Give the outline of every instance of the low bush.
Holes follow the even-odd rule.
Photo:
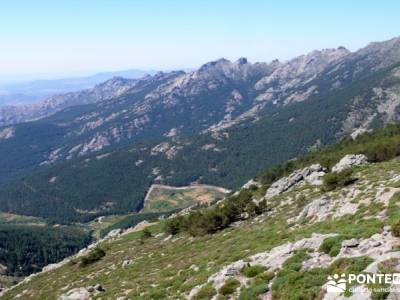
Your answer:
[[[342,242],[345,238],[342,236],[333,236],[335,237],[330,237],[325,239],[321,245],[319,249],[319,251],[323,252],[333,257],[337,256],[339,253],[341,248]]]
[[[141,235],[141,239],[147,239],[152,237],[152,235],[151,231],[147,228],[146,228],[142,231]]]
[[[223,295],[229,295],[233,294],[240,285],[240,282],[236,279],[232,278],[228,278],[230,279],[227,279],[223,286],[220,288],[219,293]]]
[[[261,284],[254,285],[248,286],[250,287],[245,287],[241,289],[240,294],[239,300],[253,300],[258,299],[258,296],[267,292],[269,288],[267,283],[259,283]]]
[[[353,176],[352,178],[352,173],[353,173],[351,169],[347,169],[341,172],[334,172],[326,174],[323,179],[323,187],[325,191],[330,191],[335,189],[339,187],[343,187],[348,185],[352,183],[357,180]]]
[[[104,250],[98,247],[97,247],[85,256],[82,257],[79,266],[81,267],[85,267],[98,261],[102,259],[106,254]]]
[[[245,276],[251,278],[256,276],[264,272],[267,269],[263,266],[259,265],[255,265],[253,266],[245,266],[241,269],[241,273]]]
[[[276,275],[272,272],[266,272],[258,275],[253,279],[253,283],[256,284],[265,283],[269,283],[275,276]]]
[[[391,226],[392,235],[396,237],[400,237],[400,221],[396,221],[398,222],[393,223]]]
[[[374,261],[372,258],[365,256],[359,256],[361,257],[345,258],[340,258],[334,261],[329,268],[329,274],[333,274],[350,273],[357,274],[361,272],[370,264]]]
[[[212,298],[217,293],[213,286],[211,284],[207,284],[203,286],[199,291],[193,298],[195,300],[207,300]]]
[[[257,204],[253,203],[253,197],[257,197],[252,193],[257,193],[259,190],[253,191],[246,189],[241,191],[238,195],[228,197],[221,203],[212,207],[194,211],[184,216],[179,216],[166,220],[164,229],[166,233],[174,235],[180,232],[189,232],[192,236],[196,236],[214,233],[227,227],[234,222],[261,214],[267,210],[267,204],[265,200]]]
[[[306,271],[301,271],[302,263],[310,257],[305,248],[296,252],[293,256],[286,260],[281,269],[277,274],[272,286],[272,295],[273,299],[316,299],[319,293],[321,286],[326,282],[326,270],[319,268],[317,268]]]

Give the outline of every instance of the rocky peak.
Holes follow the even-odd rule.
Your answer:
[[[363,53],[385,53],[385,52],[394,50],[397,52],[399,51],[400,43],[400,37],[396,37],[389,40],[380,42],[373,42],[369,44],[365,47],[359,50],[358,52]]]
[[[239,58],[236,62],[236,64],[241,65],[247,64],[248,62],[247,58],[243,57]]]
[[[299,75],[304,74],[306,75],[317,74],[324,70],[328,65],[341,59],[350,53],[347,49],[341,49],[331,49],[315,50],[305,55],[302,55],[289,61],[283,66],[283,70],[287,70],[293,75]]]
[[[136,81],[135,79],[127,79],[122,77],[116,76],[104,82],[97,85],[95,86],[99,88],[101,87],[110,86],[116,86],[116,85],[120,86],[124,85],[129,84]]]
[[[326,69],[330,65],[339,61],[340,61],[350,53],[347,49],[341,47],[337,49],[331,49],[315,50],[307,54],[299,56],[282,64],[277,60],[272,61],[269,67],[273,72],[260,79],[254,87],[258,90],[268,89],[272,85],[277,85],[275,84],[283,85],[287,88],[292,88],[315,77]]]
[[[222,66],[222,65],[226,65],[231,64],[231,61],[228,60],[224,58],[220,58],[220,59],[213,61],[208,62],[202,65],[198,70],[198,72],[206,72]]]
[[[356,62],[355,70],[360,73],[367,69],[370,72],[376,70],[388,67],[400,61],[400,37],[396,37],[387,41],[379,42],[375,42],[371,43],[365,47],[351,54],[351,58]]]

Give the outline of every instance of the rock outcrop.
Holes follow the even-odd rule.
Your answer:
[[[330,234],[326,235],[320,234],[312,234],[311,238],[305,238],[294,242],[290,242],[274,248],[270,251],[259,253],[248,258],[246,261],[242,260],[237,261],[226,266],[218,272],[209,277],[208,282],[212,284],[218,290],[225,282],[229,278],[235,277],[241,279],[241,283],[244,279],[240,276],[240,270],[246,265],[260,265],[266,267],[270,272],[279,269],[286,260],[294,254],[296,250],[303,249],[312,249],[317,250],[325,238],[335,236],[335,234]],[[200,288],[194,287],[190,295],[193,298]]]
[[[272,184],[267,191],[265,197],[268,199],[280,194],[288,190],[294,186],[302,182],[307,183],[313,185],[322,185],[322,178],[325,174],[325,170],[320,164],[315,164],[310,166],[303,169],[294,171],[293,173],[286,177],[280,179]]]
[[[60,300],[88,300],[90,299],[90,295],[89,291],[85,288],[75,288],[62,295],[57,299]]]
[[[99,284],[97,284],[93,286],[89,286],[85,288],[81,287],[82,288],[75,288],[62,295],[57,299],[59,300],[87,300],[91,299],[91,294],[97,294],[105,291],[105,289]]]
[[[262,186],[260,182],[256,181],[253,179],[251,179],[242,186],[243,189],[248,189],[253,186],[258,187],[258,188]]]
[[[8,139],[14,136],[15,129],[12,127],[7,127],[1,130],[0,131],[0,140],[4,139]]]
[[[349,154],[345,156],[332,168],[332,172],[340,172],[347,169],[352,167],[355,166],[366,164],[368,163],[368,158],[363,154]]]

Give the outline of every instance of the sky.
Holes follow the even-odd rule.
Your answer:
[[[195,68],[206,62],[223,57],[233,60],[246,56],[250,61],[270,61],[276,58],[286,60],[314,49],[345,47],[353,51],[371,42],[389,39],[400,35],[400,1],[338,0],[333,1],[293,0],[141,0],[0,0],[0,79],[62,77],[125,69],[158,69],[163,70]]]

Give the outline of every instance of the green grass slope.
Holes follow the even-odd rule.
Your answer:
[[[345,141],[324,151],[311,154],[295,162],[296,166],[318,161],[332,166],[343,154],[375,148],[369,154],[387,153],[370,164],[353,168],[353,175],[357,180],[346,186],[327,191],[323,187],[299,186],[268,201],[266,209],[247,219],[242,219],[226,226],[218,227],[210,233],[192,230],[186,227],[170,236],[166,233],[169,221],[162,221],[145,232],[133,232],[99,245],[103,252],[92,252],[85,260],[91,263],[82,264],[82,258],[76,258],[62,267],[38,275],[5,293],[2,299],[13,299],[18,295],[31,299],[54,299],[74,288],[100,284],[106,291],[92,294],[93,299],[116,299],[121,296],[130,299],[185,299],[194,287],[205,284],[197,295],[204,300],[218,293],[220,299],[228,299],[230,294],[235,299],[256,299],[260,295],[268,293],[275,299],[317,299],[328,275],[339,272],[359,273],[374,260],[370,257],[364,256],[335,258],[337,242],[349,238],[367,239],[375,234],[381,234],[385,225],[395,228],[400,216],[399,178],[400,174],[400,162],[396,157],[398,153],[399,126],[394,126],[361,137],[355,141]],[[255,267],[241,271],[247,279],[245,286],[231,278],[219,291],[206,282],[209,277],[231,263],[242,259],[246,260],[255,254],[269,250],[284,243],[309,237],[314,233],[326,234],[333,233],[338,235],[337,239],[327,239],[317,251],[329,253],[332,261],[324,267],[303,270],[300,265],[313,254],[306,249],[293,253],[283,264],[280,269],[270,272],[261,267]],[[297,218],[307,204],[325,195],[335,207],[330,215],[320,220]],[[264,193],[269,184],[267,171],[264,175],[264,183],[262,188],[252,188],[226,200],[226,206],[233,204],[232,209],[243,209],[242,204],[254,198],[259,199]],[[207,215],[219,206],[193,212],[185,217],[200,223],[188,223],[193,229],[202,224],[200,214]],[[345,204],[354,207],[352,213],[340,214],[340,208]],[[133,261],[127,267],[121,266],[126,259]],[[390,251],[399,251],[397,243]],[[283,171],[278,175],[274,173],[275,179],[283,175]],[[383,297],[380,293],[373,297]],[[286,166],[283,170],[290,171]]]

